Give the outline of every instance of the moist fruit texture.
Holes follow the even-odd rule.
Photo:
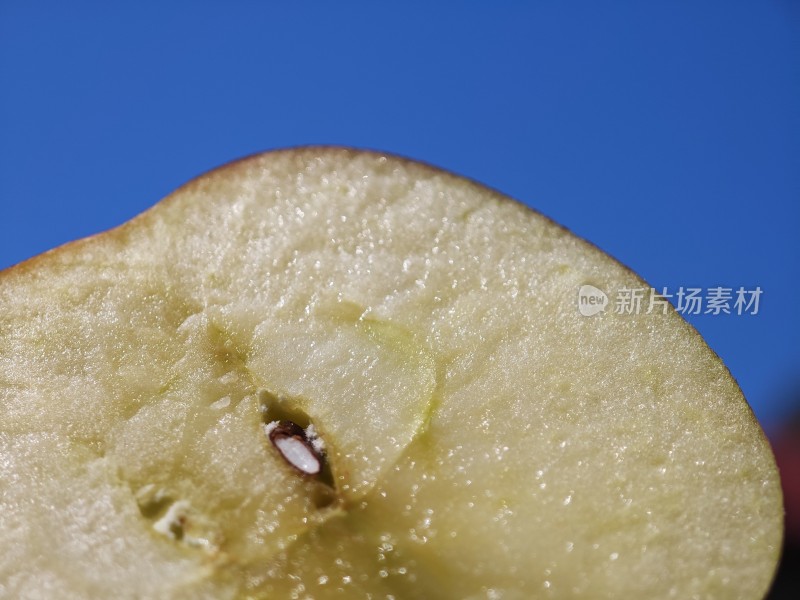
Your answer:
[[[782,510],[778,476],[769,446],[731,375],[698,335],[675,311],[581,316],[576,297],[583,284],[610,291],[647,285],[616,261],[538,214],[473,182],[403,159],[336,148],[309,148],[263,154],[222,168],[192,181],[147,212],[115,230],[52,251],[2,273],[0,290],[0,596],[10,598],[650,598],[760,598],[768,589],[781,544]],[[276,421],[295,423],[303,430],[288,442],[301,464],[326,456],[320,476],[303,475],[269,440]]]

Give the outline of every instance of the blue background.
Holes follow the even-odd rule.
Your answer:
[[[690,319],[735,375],[762,422],[771,429],[788,414],[800,370],[800,235],[800,9],[794,1],[593,2],[476,4],[301,2],[279,8],[256,2],[139,2],[109,8],[108,3],[0,0],[0,269],[63,243],[116,225],[147,208],[185,181],[227,161],[266,149],[313,143],[346,144],[403,154],[472,177],[531,205],[612,254],[657,287],[761,287],[764,291],[757,316],[700,316]]]

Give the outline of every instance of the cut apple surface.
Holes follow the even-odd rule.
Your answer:
[[[396,157],[334,148],[308,148],[263,154],[213,171],[186,185],[149,211],[115,230],[65,246],[3,272],[0,282],[0,598],[761,598],[768,588],[781,546],[782,506],[778,476],[769,446],[733,378],[695,331],[672,310],[627,315],[608,310],[587,318],[578,310],[577,291],[587,284],[601,290],[647,287],[640,279],[611,258],[540,215],[471,181]]]

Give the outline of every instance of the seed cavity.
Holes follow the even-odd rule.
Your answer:
[[[184,536],[184,529],[187,522],[190,506],[187,501],[178,501],[171,505],[164,515],[153,524],[153,529],[159,533],[172,539],[178,540],[182,540]]]
[[[139,488],[135,495],[142,516],[150,521],[152,529],[162,536],[178,544],[202,550],[214,556],[224,540],[221,532],[218,526],[199,511],[193,508],[189,501],[185,499],[175,499],[172,493],[165,488],[158,486],[154,483],[149,483]]]

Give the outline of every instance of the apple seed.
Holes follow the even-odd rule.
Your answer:
[[[284,420],[280,421],[273,421],[265,426],[265,430],[271,442],[287,463],[303,475],[317,475],[322,471],[323,458],[321,452],[323,447],[313,428],[309,426],[308,432],[292,421]]]

